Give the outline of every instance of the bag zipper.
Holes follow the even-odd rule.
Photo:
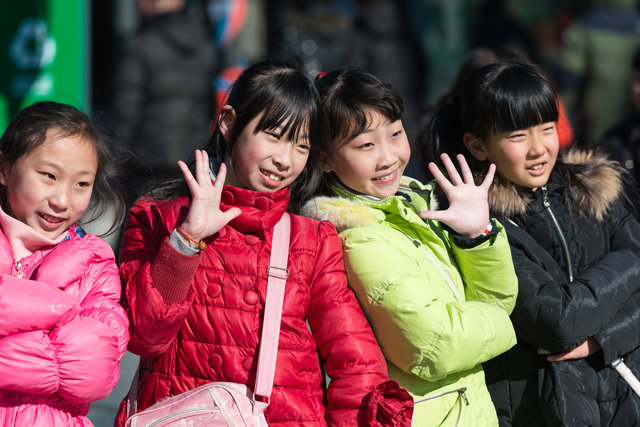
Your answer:
[[[570,256],[567,242],[565,237],[560,227],[556,217],[550,207],[550,204],[548,200],[546,185],[541,187],[543,198],[543,205],[549,214],[556,229],[560,238],[566,259],[569,279],[569,282],[573,282],[573,273],[572,262]]]

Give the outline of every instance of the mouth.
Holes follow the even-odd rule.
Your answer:
[[[398,170],[396,169],[395,171],[390,174],[384,176],[378,177],[373,179],[375,182],[384,184],[392,182],[397,178],[398,174]]]
[[[537,176],[542,174],[545,172],[547,163],[543,162],[544,163],[539,163],[534,165],[527,168],[527,171],[532,174]]]
[[[45,223],[51,226],[56,226],[64,221],[64,219],[62,218],[56,217],[46,214],[42,213],[38,213],[38,215],[44,222]]]
[[[260,169],[260,172],[263,177],[266,184],[270,187],[276,187],[280,185],[285,178],[284,176],[262,169]]]

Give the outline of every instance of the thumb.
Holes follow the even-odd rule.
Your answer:
[[[419,212],[419,216],[424,219],[428,219],[437,221],[441,221],[445,218],[444,211],[430,210],[423,210]]]
[[[222,213],[225,223],[228,223],[241,214],[241,210],[236,207],[234,207]]]

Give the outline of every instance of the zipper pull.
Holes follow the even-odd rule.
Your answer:
[[[464,387],[458,390],[461,398],[462,398],[466,406],[469,406],[469,402],[467,397],[466,394],[466,387]]]
[[[25,276],[25,275],[22,271],[22,265],[20,261],[16,261],[15,263],[16,273],[17,271],[16,277],[19,278],[24,278]]]
[[[545,208],[549,208],[550,206],[550,204],[548,200],[547,193],[546,185],[541,187],[542,192],[543,196],[543,204]]]

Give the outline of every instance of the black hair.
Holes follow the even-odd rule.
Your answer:
[[[355,69],[344,69],[331,72],[316,80],[315,84],[321,97],[321,102],[329,123],[329,138],[333,145],[338,141],[347,141],[359,135],[366,129],[370,119],[368,115],[369,110],[377,112],[392,122],[401,119],[404,109],[402,99],[392,87],[368,71]]]
[[[48,131],[56,131],[53,135],[49,132],[49,137],[61,138],[78,137],[92,145],[96,153],[98,164],[90,203],[82,219],[83,225],[92,222],[110,210],[115,213],[113,221],[105,235],[114,232],[124,218],[127,202],[125,192],[120,183],[121,174],[119,167],[123,158],[119,147],[100,130],[85,113],[70,105],[51,101],[41,101],[24,108],[11,120],[0,140],[0,167],[13,167],[20,158],[32,152],[46,142]],[[3,200],[6,194],[3,188],[2,193]]]
[[[281,132],[292,140],[296,140],[300,133],[308,131],[310,146],[309,158],[302,173],[290,186],[290,195],[289,210],[296,212],[308,198],[315,194],[316,189],[321,183],[322,173],[318,166],[319,153],[327,151],[326,124],[324,114],[320,107],[318,94],[312,82],[297,63],[276,60],[266,60],[252,65],[243,71],[230,88],[225,104],[233,108],[234,123],[227,141],[222,135],[219,124],[225,117],[220,117],[214,131],[208,141],[205,149],[212,158],[229,159],[228,167],[233,170],[234,166],[233,162],[237,138],[254,118],[261,116],[254,130],[255,132],[280,128]],[[155,192],[151,195],[159,199],[190,194],[183,179],[179,179],[179,190],[175,194],[175,182],[163,186],[166,191]],[[231,113],[223,111],[222,115]]]
[[[432,161],[441,166],[440,153],[447,153],[452,158],[458,154],[467,152],[463,139],[465,133],[469,133],[484,142],[491,133],[496,134],[527,128],[548,122],[556,122],[559,116],[558,97],[548,74],[537,65],[518,61],[505,61],[485,65],[471,72],[462,84],[459,91],[436,112],[428,126],[426,135],[422,140],[423,157],[426,162]],[[486,172],[489,162],[485,161],[481,162],[471,156],[467,156],[471,169]]]

